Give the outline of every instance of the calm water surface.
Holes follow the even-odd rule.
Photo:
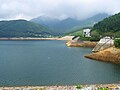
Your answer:
[[[84,55],[90,53],[92,49],[90,48],[74,48],[66,47],[64,43],[64,41],[0,41],[0,86],[11,86],[30,85],[64,85],[81,84],[85,84],[104,83],[112,83],[120,81],[120,65],[96,61],[84,58]]]

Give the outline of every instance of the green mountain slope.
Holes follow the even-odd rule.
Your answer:
[[[39,24],[38,24],[24,20],[12,20],[10,21],[0,21],[0,37],[47,37],[51,35],[55,35],[56,34],[51,31],[46,27]]]
[[[93,30],[92,33],[93,35],[98,34],[99,37],[99,35],[106,36],[107,35],[116,37],[120,37],[120,13],[119,13],[117,14],[116,14],[107,18],[106,18],[103,20],[94,25],[93,29],[91,30]]]
[[[46,25],[51,29],[56,32],[64,34],[62,33],[65,33],[70,32],[80,28],[89,27],[93,26],[93,25],[99,21],[104,19],[104,18],[108,17],[108,14],[102,13],[103,14],[98,14],[89,18],[88,18],[84,20],[78,20],[74,18],[70,18],[70,17],[63,20],[60,20],[52,18],[47,17],[47,18],[43,16],[36,18],[35,18],[30,21],[41,24],[42,25]]]

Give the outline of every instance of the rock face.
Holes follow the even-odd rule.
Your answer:
[[[92,51],[95,52],[97,52],[111,47],[114,46],[114,40],[110,37],[106,36],[106,37],[101,38],[97,45],[96,45]]]
[[[106,49],[98,52],[87,55],[84,57],[88,58],[101,61],[110,62],[118,64],[120,64],[120,48],[111,47],[111,48]]]
[[[71,40],[73,41],[67,41],[66,44],[67,46],[72,47],[95,47],[97,43],[97,42],[84,41],[77,41]]]

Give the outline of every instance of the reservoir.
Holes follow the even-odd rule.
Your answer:
[[[92,48],[74,47],[68,47],[66,46],[64,41],[49,41],[45,40],[47,41],[0,41],[0,86],[11,86],[40,85],[69,85],[86,84],[115,83],[120,81],[120,65],[109,63],[92,60],[85,58],[84,59],[84,55],[91,53]]]

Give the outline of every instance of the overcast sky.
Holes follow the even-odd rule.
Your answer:
[[[99,13],[103,13],[114,14],[119,12],[120,10],[120,0],[0,0],[0,20],[11,19],[26,19],[28,20],[32,18],[44,15],[47,16],[62,19],[68,17],[72,17],[80,19],[88,18],[89,17]]]

